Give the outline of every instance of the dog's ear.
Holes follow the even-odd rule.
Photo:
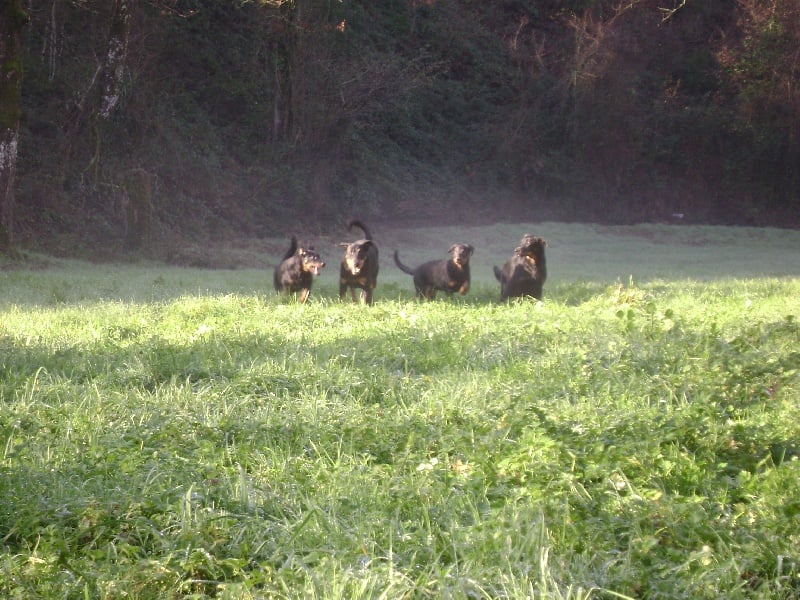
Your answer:
[[[351,243],[345,242],[340,242],[336,245],[339,247],[347,248],[350,244]]]
[[[471,245],[467,244],[466,247],[468,249],[470,257],[474,252],[474,247]]]

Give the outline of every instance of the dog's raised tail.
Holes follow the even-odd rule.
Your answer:
[[[298,246],[297,239],[295,235],[292,235],[290,239],[290,244],[289,248],[282,258],[283,261],[290,258],[296,253]]]
[[[407,266],[402,263],[399,258],[398,252],[399,251],[395,250],[394,255],[394,261],[398,268],[404,272],[408,274],[413,276],[414,274],[413,270]]]
[[[503,275],[501,269],[496,266],[493,267],[494,274],[496,278],[499,282],[503,283]]]
[[[365,225],[358,219],[354,219],[349,222],[348,227],[348,231],[352,229],[354,226],[360,228],[364,233],[366,240],[373,240],[371,233]]]

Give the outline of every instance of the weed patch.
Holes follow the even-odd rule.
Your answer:
[[[371,309],[337,302],[322,289],[307,306],[245,292],[181,294],[153,300],[78,299],[84,292],[68,291],[58,303],[3,303],[0,337],[0,595],[8,597],[302,597],[793,598],[800,591],[799,458],[800,337],[797,278],[698,282],[691,280],[609,284],[554,283],[543,303],[516,301],[498,305],[488,291],[463,299],[420,303],[408,297],[378,299]]]

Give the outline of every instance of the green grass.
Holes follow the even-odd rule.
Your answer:
[[[627,598],[796,598],[800,593],[800,297],[800,233],[752,230],[649,228],[603,229],[569,224],[438,231],[405,231],[386,232],[378,298],[371,309],[337,302],[334,258],[304,307],[270,293],[270,270],[204,271],[144,265],[101,266],[50,259],[51,269],[0,272],[0,596],[12,598]],[[395,246],[413,263],[462,237],[476,244],[475,289],[467,296],[423,304],[413,300],[409,279],[388,261]],[[490,268],[527,229],[549,238],[551,277],[544,302],[498,303]]]

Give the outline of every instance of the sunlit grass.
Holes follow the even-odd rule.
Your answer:
[[[73,263],[41,272],[5,272],[0,302],[0,594],[5,597],[452,598],[794,598],[800,589],[799,487],[800,281],[797,277],[639,278],[556,277],[546,289],[545,302],[496,303],[496,286],[479,280],[470,295],[423,304],[413,300],[408,280],[388,276],[383,295],[371,309],[338,302],[332,282],[320,281],[307,305],[276,297],[261,285],[270,274],[262,270],[213,272],[130,265],[114,268]]]

